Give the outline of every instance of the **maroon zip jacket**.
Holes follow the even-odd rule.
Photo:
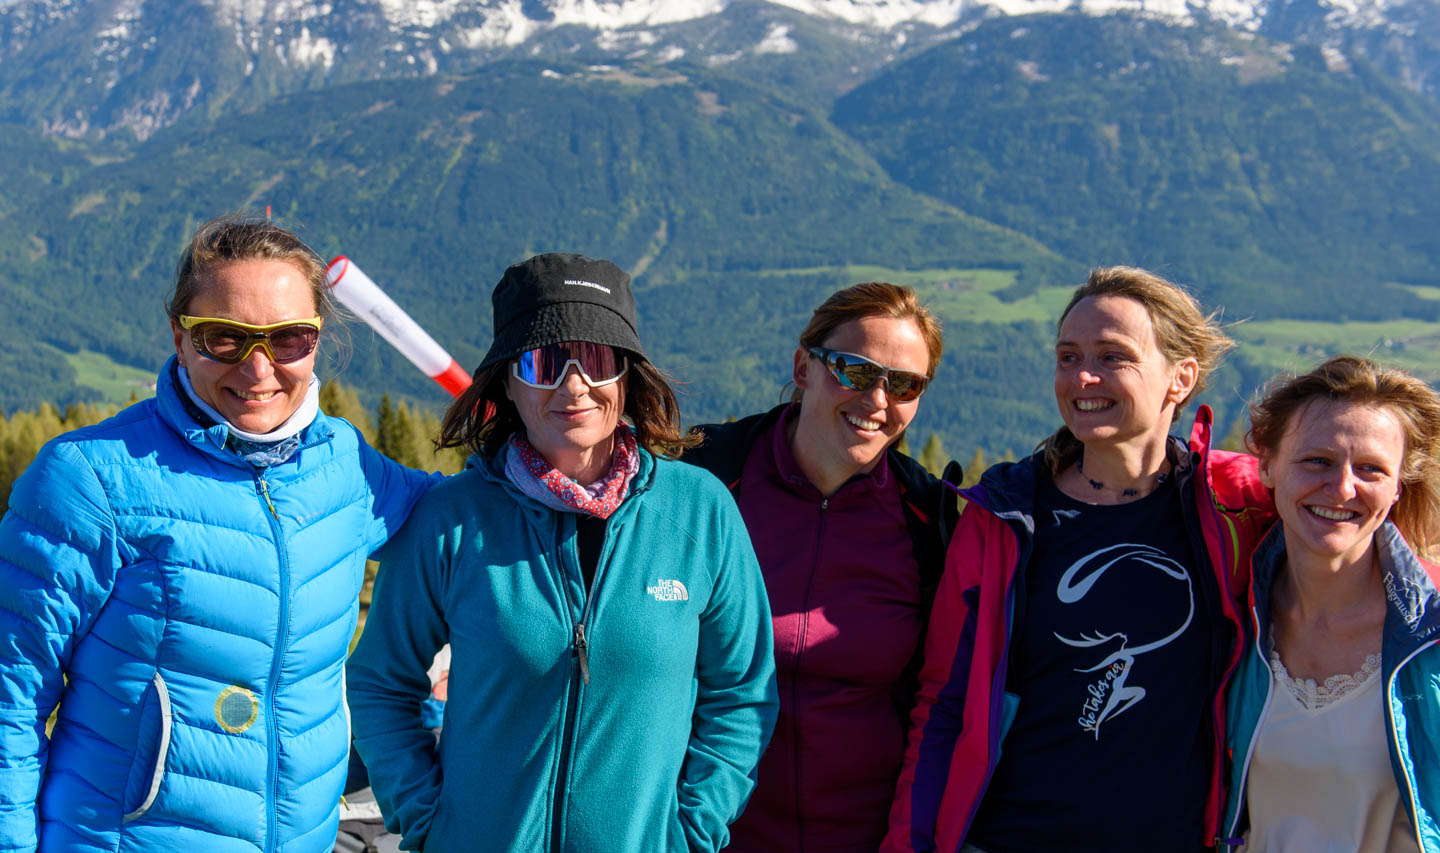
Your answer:
[[[757,788],[744,814],[732,825],[729,851],[803,851],[807,853],[875,853],[882,839],[905,746],[908,710],[913,701],[914,675],[937,570],[939,537],[943,487],[905,456],[887,454],[871,473],[852,479],[826,500],[802,474],[786,440],[787,411],[783,408],[758,421],[703,428],[711,438],[710,453],[726,453],[740,474],[728,483],[744,517],[763,570],[772,609],[781,711],[772,741],[759,766]],[[921,572],[922,553],[937,561]],[[924,542],[914,540],[918,520]],[[925,514],[925,498],[936,504]]]

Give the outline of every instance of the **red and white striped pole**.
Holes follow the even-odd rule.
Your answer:
[[[471,376],[403,310],[392,300],[361,270],[345,256],[337,256],[327,268],[327,277],[332,294],[349,309],[361,317],[413,364],[456,398],[472,384]]]

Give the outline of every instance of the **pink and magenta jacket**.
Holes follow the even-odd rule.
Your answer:
[[[1037,467],[1045,464],[1038,454],[1023,461],[992,466],[977,486],[959,492],[968,502],[949,547],[926,638],[919,696],[911,717],[912,727],[883,851],[959,851],[999,759],[1000,744],[1018,705],[1018,696],[1005,690],[1016,591],[1029,557],[1034,528],[1032,514]],[[1215,845],[1222,802],[1225,686],[1236,667],[1242,650],[1244,600],[1247,593],[1249,555],[1273,517],[1271,495],[1259,481],[1256,460],[1247,455],[1211,449],[1211,412],[1203,405],[1197,414],[1189,449],[1177,468],[1187,511],[1202,537],[1220,590],[1225,621],[1235,629],[1211,708],[1215,729],[1211,789],[1206,806],[1206,844]]]

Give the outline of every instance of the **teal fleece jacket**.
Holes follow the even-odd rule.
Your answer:
[[[355,741],[390,830],[404,835],[404,848],[429,851],[710,852],[723,847],[754,786],[755,769],[777,715],[770,612],[762,577],[741,517],[722,484],[708,472],[643,452],[628,496],[609,520],[592,588],[587,595],[578,560],[575,516],[545,508],[508,482],[498,460],[472,457],[465,471],[428,493],[386,552],[364,634],[347,668]],[[420,725],[421,703],[430,690],[425,668],[446,641],[452,645],[450,688],[440,743]]]

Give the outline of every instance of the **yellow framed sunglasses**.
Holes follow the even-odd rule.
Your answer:
[[[252,325],[228,319],[180,315],[177,320],[181,328],[190,331],[193,347],[203,356],[227,364],[234,364],[244,361],[258,347],[263,349],[272,362],[286,364],[300,360],[311,354],[316,348],[324,318],[318,316],[301,320],[289,320],[267,325]]]

